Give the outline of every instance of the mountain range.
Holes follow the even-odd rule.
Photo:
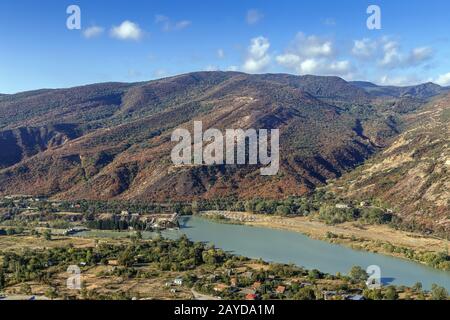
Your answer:
[[[367,82],[348,82],[338,77],[298,76],[283,74],[252,75],[236,72],[196,72],[148,82],[132,83],[104,83],[66,89],[47,89],[0,96],[0,194],[46,195],[58,199],[112,199],[153,201],[211,199],[231,196],[243,199],[258,197],[279,199],[294,195],[303,195],[332,180],[346,190],[345,195],[379,197],[398,205],[407,213],[430,212],[445,220],[449,214],[448,155],[449,89],[430,83],[407,87],[380,86]],[[179,128],[193,129],[193,120],[202,120],[204,128],[231,129],[280,129],[280,170],[278,176],[268,177],[259,176],[259,166],[196,166],[174,167],[170,160],[172,130]],[[432,180],[425,183],[424,176]],[[420,179],[420,186],[413,183]]]

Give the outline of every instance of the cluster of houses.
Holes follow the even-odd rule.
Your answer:
[[[236,293],[240,294],[244,296],[246,300],[256,300],[260,299],[260,290],[263,283],[260,281],[255,281],[251,286],[243,288],[238,287],[238,277],[234,277],[230,279],[230,285],[225,284],[221,283],[216,284],[213,289],[218,294],[226,292],[231,293]],[[274,293],[279,294],[284,294],[286,290],[286,286],[279,285],[275,290]]]
[[[170,288],[170,292],[174,294],[178,292],[178,290],[173,286],[178,286],[178,287],[182,286],[184,282],[182,278],[178,277],[179,278],[175,278],[172,282],[166,282],[165,285],[166,287]]]
[[[244,296],[246,300],[259,300],[261,297],[261,288],[264,283],[260,281],[255,281],[250,287],[242,288],[238,288],[237,282],[237,278],[231,278],[230,285],[219,283],[214,286],[214,291],[219,294],[225,292],[234,293],[238,293]],[[360,294],[354,294],[344,293],[336,291],[328,291],[324,290],[322,293],[324,300],[334,300],[338,298],[345,300],[365,300],[364,296]],[[311,283],[303,282],[299,279],[294,279],[291,281],[287,281],[274,287],[272,292],[269,293],[276,295],[284,295],[287,291],[289,287],[294,283],[298,284],[300,288],[308,287],[314,285]]]
[[[244,288],[238,288],[237,283],[237,278],[231,278],[231,284],[229,285],[224,284],[220,283],[214,287],[214,291],[218,293],[222,293],[226,291],[233,293],[239,293],[245,297],[245,300],[256,300],[260,299],[260,295],[259,291],[263,283],[259,281],[254,282],[250,287]],[[274,291],[275,294],[283,294],[286,292],[287,286],[279,285]]]
[[[148,218],[147,223],[154,230],[161,230],[175,228],[179,228],[179,224],[178,220],[180,216],[178,213],[173,213],[171,216],[165,215],[161,217],[160,215],[155,217]]]
[[[315,285],[301,278],[295,278],[286,280],[282,280],[278,277],[273,275],[268,275],[266,281],[255,281],[249,285],[242,286],[242,283],[247,283],[253,279],[253,272],[245,270],[237,270],[243,268],[239,268],[234,270],[228,269],[223,272],[214,274],[196,276],[198,281],[205,280],[209,283],[213,283],[212,292],[213,290],[215,298],[219,298],[225,294],[229,296],[230,294],[242,297],[246,300],[260,300],[263,294],[268,294],[271,296],[284,296],[289,293],[290,288],[295,285],[299,288],[313,287]],[[359,290],[349,292],[322,290],[322,295],[324,300],[366,300]],[[183,278],[177,277],[171,282],[166,283],[166,287],[169,287],[172,293],[178,292],[177,287],[183,286],[184,282]],[[227,275],[227,281],[223,282],[223,275]]]
[[[212,289],[217,297],[219,297],[224,294],[235,294],[245,298],[245,300],[260,300],[262,294],[280,295],[284,295],[295,282],[300,288],[302,288],[314,285],[312,283],[306,282],[299,278],[286,281],[282,281],[277,276],[269,275],[265,281],[255,281],[250,285],[240,286],[240,279],[247,283],[253,279],[254,272],[245,270],[245,268],[239,268],[237,269],[227,269],[222,274],[216,273],[217,274],[201,275],[196,278],[199,280],[205,280],[209,283],[214,283]],[[177,292],[177,290],[172,287],[177,286],[181,286],[184,284],[182,278],[175,278],[172,282],[166,283],[166,287],[170,287],[171,292]],[[267,292],[267,286],[263,287],[266,284],[275,282],[277,285],[271,289],[271,292]],[[228,279],[227,283],[220,282],[222,275],[226,275]]]
[[[164,209],[168,213],[158,214],[145,214],[131,213],[124,209],[120,214],[120,219],[130,222],[130,221],[139,221],[145,222],[149,229],[156,230],[161,230],[173,228],[179,228],[178,220],[179,218],[179,213],[169,213],[170,208],[168,207]],[[38,204],[41,202],[48,202],[57,211],[63,204],[62,202],[54,201],[50,201],[46,198],[27,195],[14,195],[12,196],[6,196],[0,199],[0,204],[13,202],[16,208],[20,210],[22,216],[26,217],[28,215],[30,218],[34,215],[40,215]],[[78,211],[82,206],[78,203],[73,203],[68,207],[75,212],[54,212],[53,216],[58,216],[58,214],[64,214],[64,220],[74,222],[78,222],[83,215]],[[109,214],[104,213],[104,217],[108,217]],[[103,217],[100,214],[100,219]]]
[[[156,230],[175,229],[179,228],[179,224],[178,220],[180,216],[178,213],[168,214],[152,214],[150,215],[146,214],[142,215],[137,213],[133,213],[133,214],[128,211],[121,211],[120,218],[128,222],[133,221],[140,221],[144,223],[146,227],[144,228],[147,230]],[[129,229],[133,231],[133,227],[130,226]]]

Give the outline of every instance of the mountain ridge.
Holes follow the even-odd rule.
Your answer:
[[[371,82],[361,81],[351,81],[350,83],[360,88],[366,90],[370,94],[374,96],[403,97],[401,96],[413,96],[423,98],[429,98],[441,94],[448,92],[450,88],[441,86],[432,82],[421,83],[417,85],[403,86],[383,86],[377,85]]]
[[[8,151],[0,160],[0,194],[43,194],[62,199],[136,199],[148,201],[182,200],[187,201],[197,198],[238,197],[246,198],[257,197],[280,198],[296,195],[302,195],[356,167],[387,146],[401,132],[404,115],[420,108],[425,99],[420,90],[413,91],[410,97],[379,98],[338,77],[296,76],[285,74],[250,75],[237,72],[197,72],[140,83],[103,83],[65,89],[39,90],[0,98],[0,148]],[[282,155],[280,175],[269,178],[259,177],[259,166],[226,166],[173,168],[168,155],[173,145],[170,141],[171,130],[180,126],[191,129],[193,120],[203,120],[205,128],[281,128]]]

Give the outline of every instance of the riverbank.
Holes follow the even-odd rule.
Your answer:
[[[212,211],[207,211],[200,214],[207,217],[220,215],[230,221],[252,226],[292,231],[301,233],[311,238],[338,244],[344,245],[353,249],[379,253],[400,258],[411,260],[443,270],[450,271],[448,262],[440,262],[436,263],[436,257],[446,252],[450,242],[446,240],[414,233],[397,230],[385,225],[365,225],[355,222],[350,222],[337,225],[327,225],[319,221],[316,221],[308,217],[290,217],[259,215],[242,212]]]
[[[435,294],[420,289],[400,286],[391,286],[374,290],[367,290],[365,280],[366,275],[362,269],[352,268],[348,274],[332,275],[292,265],[266,262],[234,255],[221,249],[211,248],[208,244],[190,241],[185,237],[180,237],[176,240],[160,238],[151,241],[125,239],[108,241],[105,245],[95,243],[88,247],[81,245],[76,238],[63,238],[74,242],[70,245],[10,251],[0,251],[2,285],[0,289],[0,300],[33,300],[37,299],[60,300],[193,300],[331,300],[400,299],[431,300]],[[67,262],[78,265],[83,286],[82,290],[73,290],[67,283]],[[7,238],[17,238],[14,236],[1,236],[0,243]],[[197,260],[188,258],[196,254],[203,258]],[[47,242],[59,242],[59,238]],[[34,272],[30,273],[30,266],[34,268]],[[446,295],[439,298],[447,299]],[[444,287],[440,289],[445,294]],[[46,263],[51,259],[52,264]]]

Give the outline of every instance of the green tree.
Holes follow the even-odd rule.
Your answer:
[[[191,205],[193,215],[194,214],[198,214],[199,212],[199,206],[198,202],[194,200],[195,201],[192,201]]]
[[[3,269],[0,269],[0,290],[3,290],[6,286],[6,280]]]
[[[255,206],[255,211],[258,213],[264,213],[266,209],[266,205],[264,201],[260,200],[260,202],[259,200]]]
[[[363,294],[366,299],[373,300],[381,300],[383,299],[383,295],[382,294],[381,289],[365,289],[363,292]]]
[[[431,296],[432,300],[447,300],[448,298],[448,293],[446,289],[435,284],[433,284],[432,287],[431,292]]]
[[[285,206],[286,205],[282,205],[277,207],[276,211],[278,215],[285,216],[289,215],[290,211],[289,207]]]
[[[51,241],[52,239],[52,235],[50,230],[45,230],[43,234],[44,235],[44,239],[47,241]]]
[[[27,283],[23,283],[20,290],[22,294],[26,295],[30,295],[32,294],[32,290],[31,286]]]
[[[50,299],[52,299],[52,300],[57,298],[58,296],[57,290],[54,288],[53,287],[49,288],[45,293],[45,296]]]
[[[349,273],[349,276],[352,280],[357,281],[365,281],[368,279],[368,275],[366,271],[359,266],[353,266]]]
[[[308,271],[308,277],[311,279],[319,279],[321,278],[321,274],[320,271],[319,271],[315,269]]]
[[[389,286],[386,291],[384,295],[384,299],[387,300],[397,300],[399,296],[398,295],[397,291],[396,291],[395,287],[391,286]]]
[[[314,291],[312,288],[306,287],[305,288],[301,288],[294,296],[294,300],[316,300],[316,296]]]
[[[246,201],[244,205],[244,207],[245,211],[249,213],[253,213],[255,210],[255,206],[253,202],[251,201]]]
[[[422,292],[423,286],[421,282],[418,282],[414,284],[412,288],[414,291],[420,293],[418,292]]]
[[[135,261],[134,257],[134,253],[132,249],[133,248],[128,248],[120,254],[118,258],[118,261],[119,265],[126,267],[132,267]]]

